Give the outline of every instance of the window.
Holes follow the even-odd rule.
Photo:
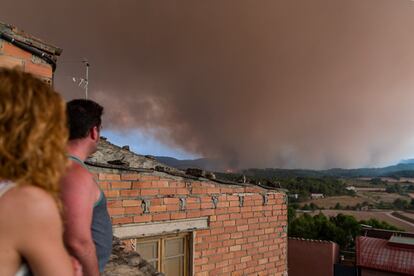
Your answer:
[[[185,276],[189,275],[190,267],[189,257],[190,247],[190,234],[178,234],[174,235],[135,239],[135,250],[145,259],[161,272],[165,273],[166,276]]]

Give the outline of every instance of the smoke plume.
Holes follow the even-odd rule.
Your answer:
[[[11,23],[64,49],[57,71],[57,87],[68,99],[83,96],[71,81],[72,74],[83,74],[82,65],[73,62],[87,56],[91,64],[91,96],[106,107],[105,126],[120,130],[137,128],[152,134],[165,143],[203,156],[224,159],[231,168],[260,167],[294,167],[313,168],[369,166],[383,164],[414,153],[414,3],[407,0],[323,0],[155,1],[121,0],[61,1],[5,1],[0,12],[0,20]]]

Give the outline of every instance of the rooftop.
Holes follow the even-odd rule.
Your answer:
[[[295,240],[304,242],[315,243],[319,243],[332,244],[336,244],[332,241],[326,240],[322,240],[308,239],[296,237],[288,237],[288,240]]]
[[[42,40],[27,33],[9,24],[4,23],[0,21],[0,38],[7,41],[12,44],[35,55],[49,63],[54,69],[56,66],[56,57],[62,54],[62,49],[51,44],[47,43]]]
[[[408,248],[414,249],[414,238],[397,236],[392,236],[389,240],[389,244],[395,246],[403,247]]]
[[[384,271],[414,275],[414,249],[400,247],[394,245],[387,240],[375,238],[361,236],[357,238],[356,249],[357,265],[361,267]]]
[[[389,230],[373,228],[371,226],[363,225],[362,226],[362,231],[364,236],[375,238],[390,240],[389,239],[394,236],[407,237],[409,237],[414,238],[414,233],[410,232],[397,231],[393,230]]]
[[[269,190],[276,190],[279,192],[286,192],[286,190],[278,188],[266,186],[257,183],[235,182],[216,178],[215,174],[213,172],[209,172],[199,169],[194,169],[190,168],[185,171],[169,166],[158,161],[151,156],[147,156],[140,155],[131,151],[128,146],[120,147],[109,142],[105,137],[101,137],[101,138],[97,151],[86,160],[85,164],[95,167],[120,170],[154,173],[165,173],[172,176],[204,181],[210,181],[222,184],[236,185],[241,186],[257,186]]]

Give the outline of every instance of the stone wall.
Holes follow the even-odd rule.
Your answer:
[[[268,190],[250,184],[236,185],[221,184],[204,179],[194,180],[158,172],[148,173],[91,167],[107,197],[109,210],[114,227],[114,233],[122,238],[128,237],[125,241],[127,245],[130,238],[143,236],[146,232],[141,230],[147,228],[149,232],[157,230],[163,233],[163,229],[157,229],[168,223],[175,223],[176,231],[189,231],[193,233],[192,271],[194,275],[285,275],[287,268],[287,221],[286,194],[276,190]],[[194,219],[197,224],[190,230]],[[188,230],[184,225],[190,225]],[[168,234],[168,225],[165,230]]]

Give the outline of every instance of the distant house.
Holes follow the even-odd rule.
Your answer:
[[[324,194],[318,193],[311,193],[311,195],[310,195],[312,199],[320,199],[324,198]]]
[[[300,196],[296,193],[294,194],[289,194],[288,196],[289,198],[298,199],[299,197]]]
[[[18,67],[24,71],[29,72],[52,85],[54,73],[56,66],[57,57],[62,53],[62,49],[59,48],[45,42],[22,31],[11,25],[0,22],[0,67],[6,67],[11,68]]]
[[[349,186],[345,188],[346,190],[351,191],[356,191],[356,190],[355,186]]]

